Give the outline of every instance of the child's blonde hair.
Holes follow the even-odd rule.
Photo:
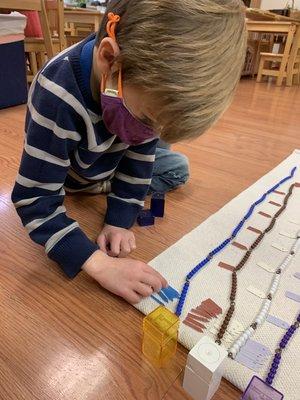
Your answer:
[[[158,122],[161,127],[161,138],[170,143],[184,139],[197,137],[213,124],[229,104],[240,75],[245,56],[245,20],[243,3],[238,0],[113,0],[108,5],[107,11],[97,38],[97,44],[106,34],[107,12],[113,12],[122,16],[116,31],[117,41],[121,50],[120,55],[116,61],[122,63],[123,81],[141,88],[159,102],[159,111]]]

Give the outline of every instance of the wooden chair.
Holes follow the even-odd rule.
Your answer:
[[[47,0],[44,3],[49,23],[49,27],[53,49],[53,56],[66,48],[66,41],[64,29],[64,7],[63,0]],[[49,57],[45,47],[44,38],[25,38],[25,51],[28,55],[28,68],[27,79],[30,83],[40,68],[41,69]]]
[[[44,47],[49,58],[53,57],[54,53],[51,37],[49,25],[45,5],[43,0],[0,0],[0,8],[13,11],[37,11],[39,15],[43,36]]]
[[[293,83],[299,84],[300,76],[300,53],[299,55],[300,47],[300,28],[298,25],[293,41],[291,48],[290,54],[287,55],[287,60],[285,60],[285,55],[282,53],[278,54],[272,53],[266,53],[264,52],[260,53],[260,60],[258,72],[257,77],[257,82],[261,82],[263,74],[264,75],[277,77],[277,85],[280,86],[284,78],[286,78],[286,85],[290,87]],[[286,62],[286,67],[283,71],[280,67],[282,62]],[[279,68],[272,68],[272,63],[279,65]],[[271,66],[265,67],[267,61]]]
[[[300,85],[300,26],[298,26],[294,40],[290,55],[287,66],[287,76],[286,85],[291,87],[293,83]]]
[[[65,26],[64,21],[64,4],[63,0],[46,0],[46,9],[52,38],[57,38],[59,42],[59,51],[62,51],[66,46],[65,34],[64,30]]]

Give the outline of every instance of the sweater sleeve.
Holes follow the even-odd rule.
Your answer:
[[[84,124],[80,115],[80,103],[73,104],[75,96],[40,73],[32,85],[29,95],[25,127],[25,136],[23,153],[19,171],[12,194],[12,200],[19,216],[33,241],[45,247],[45,251],[50,258],[58,263],[69,277],[74,277],[80,270],[85,261],[98,249],[97,245],[90,240],[80,228],[77,222],[67,216],[65,208],[63,204],[65,192],[63,187],[70,164],[69,155],[78,145],[81,139],[80,133],[84,128]]]
[[[155,151],[158,143],[158,139],[154,139],[150,141],[148,140],[141,144],[136,146],[132,146],[128,148],[118,166],[112,182],[112,191],[107,198],[107,211],[105,221],[108,224],[125,228],[130,228],[135,222],[138,212],[144,205],[144,200],[147,194],[151,181],[153,169],[153,164],[155,160]]]

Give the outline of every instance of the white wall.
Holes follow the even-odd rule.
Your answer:
[[[287,3],[291,6],[292,5],[292,1],[290,0],[289,2],[286,0],[262,0],[261,7],[261,9],[266,9],[264,10],[273,9],[281,9],[286,7]],[[300,10],[300,0],[295,0],[295,8],[296,8]]]

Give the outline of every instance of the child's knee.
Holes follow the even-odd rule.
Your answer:
[[[170,172],[173,174],[175,181],[177,181],[179,185],[182,184],[186,183],[189,177],[189,161],[187,157],[183,154],[175,152],[172,154],[173,160],[173,168]]]
[[[189,177],[189,162],[187,157],[183,154],[164,149],[160,149],[157,153],[157,158],[155,163],[154,172],[151,185],[149,192],[166,192],[174,189],[186,183]]]

